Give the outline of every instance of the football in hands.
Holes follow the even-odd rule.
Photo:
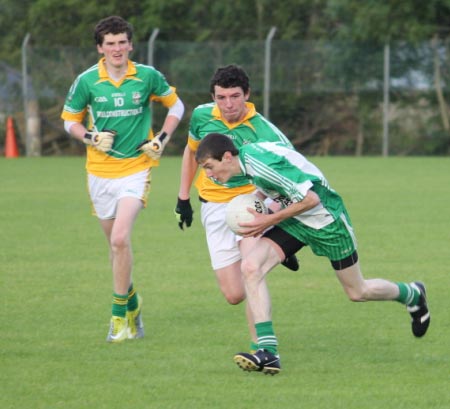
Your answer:
[[[258,197],[257,195],[252,193],[253,194],[245,194],[237,196],[229,202],[226,211],[226,221],[231,230],[238,235],[238,231],[244,228],[238,224],[242,222],[249,222],[254,219],[254,215],[249,212],[247,208],[250,208],[261,214],[267,214],[268,210],[263,200]]]

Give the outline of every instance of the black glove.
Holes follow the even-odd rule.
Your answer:
[[[175,210],[175,215],[179,225],[180,229],[184,230],[183,226],[184,222],[186,225],[186,227],[190,227],[192,223],[193,219],[193,211],[192,207],[190,203],[190,199],[183,200],[179,198],[178,199],[177,204]]]

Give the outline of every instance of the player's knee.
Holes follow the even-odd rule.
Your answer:
[[[365,292],[363,288],[359,289],[360,288],[345,288],[345,291],[350,301],[355,302],[361,302],[366,301],[366,296]]]
[[[239,293],[224,293],[224,296],[227,302],[232,305],[236,305],[241,303],[245,298],[245,294]]]
[[[350,301],[355,302],[361,302],[366,300],[362,297],[360,295],[351,293],[352,294],[348,294],[348,297]]]
[[[113,252],[116,252],[129,247],[129,240],[127,235],[121,234],[116,234],[111,237],[111,248]]]
[[[244,283],[242,279],[242,275],[240,267],[240,261],[233,264],[223,268],[215,270],[217,281],[221,292],[226,300],[229,304],[234,305],[241,303],[246,297]]]
[[[246,298],[244,286],[227,286],[221,285],[220,289],[224,297],[228,303],[232,305],[236,305],[242,302]]]
[[[255,259],[249,258],[244,258],[241,262],[241,271],[246,281],[247,280],[258,279],[260,274],[261,269],[259,263],[254,260]]]

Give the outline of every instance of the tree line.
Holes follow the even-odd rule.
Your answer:
[[[443,64],[448,43],[450,23],[450,0],[424,2],[416,0],[283,0],[237,0],[226,2],[203,0],[193,2],[184,0],[121,1],[113,0],[98,4],[91,0],[58,2],[54,0],[2,0],[0,16],[0,60],[20,69],[21,59],[21,45],[26,34],[30,34],[30,45],[34,50],[57,47],[75,47],[94,51],[93,29],[98,20],[109,15],[121,15],[133,25],[135,33],[134,44],[145,44],[155,28],[159,28],[158,44],[170,45],[179,42],[194,44],[264,41],[269,29],[275,26],[277,47],[286,46],[286,54],[289,59],[291,42],[314,43],[314,50],[294,67],[284,61],[274,67],[273,77],[286,78],[288,92],[282,88],[272,90],[272,99],[278,102],[271,106],[271,119],[288,134],[296,146],[308,154],[379,154],[380,118],[380,51],[388,44],[396,44],[395,51],[401,65],[390,68],[403,81],[417,70],[426,72],[429,87],[425,90],[416,90],[406,96],[391,91],[394,109],[390,116],[398,119],[399,144],[395,148],[395,154],[446,154],[450,152],[450,134],[445,83],[450,79],[450,69]],[[305,92],[304,85],[312,78],[322,78],[328,71],[332,71],[332,78],[339,78],[338,92]],[[170,65],[178,67],[180,79],[195,78],[194,68],[182,56]],[[182,96],[188,108],[193,108],[197,102],[205,102],[208,78],[204,77],[204,90],[195,95],[191,92]],[[414,118],[420,114],[422,118],[419,129],[415,122],[408,123],[405,117]],[[258,108],[262,113],[262,97],[257,93],[253,95]],[[372,76],[377,83],[372,92],[367,78]],[[261,71],[244,66],[251,71],[252,84],[256,84],[254,74]],[[370,67],[376,67],[378,74],[363,75]],[[59,102],[52,109],[55,120],[60,109]],[[331,53],[323,52],[331,42],[335,50]],[[423,55],[427,67],[418,67]],[[172,74],[169,68],[157,66],[165,73]],[[277,55],[283,54],[283,49],[277,49]],[[316,66],[311,55],[318,59]],[[286,70],[292,76],[287,79]]]
[[[233,0],[227,1],[205,0],[154,0],[150,1],[134,0],[123,1],[115,0],[100,2],[93,0],[67,0],[63,2],[56,0],[2,0],[0,7],[0,59],[14,65],[20,63],[20,48],[26,33],[30,33],[33,42],[42,46],[86,46],[93,45],[92,30],[98,20],[109,15],[120,15],[132,23],[135,30],[135,41],[146,41],[155,27],[160,28],[160,39],[170,41],[204,41],[263,40],[268,27],[276,26],[278,40],[339,40],[383,44],[389,41],[406,41],[412,43],[429,40],[436,36],[447,40],[450,32],[450,0],[365,0]]]

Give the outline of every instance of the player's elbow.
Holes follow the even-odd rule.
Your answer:
[[[308,210],[313,208],[320,204],[320,197],[314,191],[310,190],[309,190],[306,196],[302,202],[304,203],[307,209]]]
[[[183,102],[182,103],[181,99],[177,98],[176,102],[169,108],[167,115],[173,116],[177,118],[180,122],[183,117],[185,109]]]

